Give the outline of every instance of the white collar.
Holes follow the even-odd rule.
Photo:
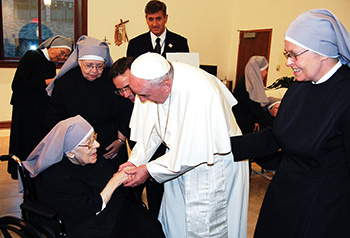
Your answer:
[[[316,82],[316,83],[312,81],[313,84],[320,84],[325,82],[339,69],[342,65],[340,61],[338,61],[336,65],[322,77],[321,78],[321,79]]]
[[[41,49],[41,50],[46,58],[47,58],[48,61],[50,61],[50,59],[47,48],[45,48]]]
[[[163,47],[163,46],[165,42],[166,35],[167,29],[165,28],[164,32],[158,37],[150,31],[151,39],[153,48],[155,47],[156,43],[156,39],[159,38],[160,38],[161,41],[160,42],[161,47]]]

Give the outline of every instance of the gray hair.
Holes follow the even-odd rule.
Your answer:
[[[155,86],[155,85],[160,86],[162,82],[168,79],[171,79],[172,81],[174,74],[174,69],[172,64],[168,60],[168,62],[170,66],[170,68],[168,72],[164,75],[160,77],[156,78],[152,80],[149,80],[149,83],[150,87]]]

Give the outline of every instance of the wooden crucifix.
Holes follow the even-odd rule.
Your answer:
[[[121,19],[120,18],[120,23],[116,25],[115,26],[115,44],[119,46],[124,42],[128,42],[128,38],[127,36],[125,24],[130,21],[128,20],[124,21]]]

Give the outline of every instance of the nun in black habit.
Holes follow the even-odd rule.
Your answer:
[[[73,238],[136,238],[140,237],[159,238],[164,238],[160,223],[157,218],[150,214],[142,203],[128,199],[124,187],[119,185],[129,176],[123,171],[116,173],[97,150],[99,146],[94,129],[85,119],[78,115],[59,122],[36,147],[23,164],[28,171],[35,185],[38,202],[47,206],[56,211],[64,223],[67,233],[67,237]],[[42,220],[38,217],[29,217],[45,226],[54,229],[55,225],[46,219]]]
[[[238,102],[232,109],[238,124],[243,134],[254,132],[266,127],[272,125],[273,119],[269,113],[267,107],[271,103],[265,93],[265,89],[263,81],[267,74],[268,63],[267,59],[263,56],[252,56],[249,60],[245,68],[245,75],[238,81],[233,93]]]
[[[109,75],[109,70],[113,63],[107,43],[97,39],[87,36],[81,36],[76,43],[76,48],[63,66],[53,82],[47,88],[48,93],[51,97],[46,117],[46,120],[51,128],[58,122],[72,116],[81,115],[91,124],[99,135],[100,141],[100,150],[105,158],[109,159],[114,169],[117,169],[119,165],[127,160],[127,150],[125,145],[125,140],[129,133],[129,127],[128,125],[132,110],[133,105],[130,101],[115,94],[116,89]]]
[[[45,125],[44,120],[48,105],[49,97],[45,90],[48,84],[52,81],[56,74],[57,63],[60,61],[65,61],[69,55],[72,49],[72,40],[64,36],[57,35],[48,39],[38,46],[37,50],[31,50],[27,51],[20,61],[12,83],[12,89],[13,93],[11,99],[12,111],[11,128],[9,148],[9,153],[18,156],[21,160],[25,160],[31,152],[49,130]],[[14,179],[17,179],[17,165],[13,160],[9,160],[8,171]]]
[[[266,193],[254,235],[255,238],[324,238],[338,238],[349,237],[350,215],[350,71],[350,33],[332,13],[323,9],[318,9],[303,13],[296,20],[292,22],[285,35],[285,55],[287,59],[287,66],[291,67],[297,81],[289,89],[282,100],[279,110],[272,129],[264,129],[259,132],[239,137],[231,138],[233,152],[235,160],[265,155],[281,149],[283,157]]]

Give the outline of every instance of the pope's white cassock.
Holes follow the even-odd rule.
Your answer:
[[[247,237],[247,214],[249,190],[249,170],[247,161],[234,162],[231,151],[230,136],[241,135],[240,130],[236,123],[231,108],[237,102],[227,88],[215,77],[198,68],[179,62],[173,62],[174,70],[174,79],[170,95],[164,103],[158,105],[149,101],[142,103],[137,97],[130,124],[131,130],[131,140],[138,141],[130,155],[129,161],[138,166],[145,164],[151,176],[159,183],[164,183],[164,193],[159,215],[160,220],[167,238],[203,237],[235,237],[243,238]],[[169,148],[165,154],[157,159],[147,163],[163,139]]]

